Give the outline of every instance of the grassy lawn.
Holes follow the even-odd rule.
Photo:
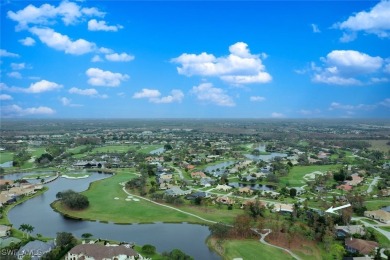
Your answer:
[[[39,157],[46,152],[44,147],[40,147],[38,148],[33,148],[29,149],[31,152],[33,157],[34,155],[36,158]]]
[[[81,211],[75,211],[64,209],[60,203],[56,203],[54,206],[59,211],[77,218],[80,218],[118,223],[146,223],[163,221],[164,222],[179,222],[204,223],[204,222],[196,218],[174,210],[154,204],[150,202],[142,200],[138,201],[126,201],[127,195],[122,189],[119,183],[127,181],[135,176],[120,171],[119,173],[109,178],[92,183],[89,190],[82,193],[89,198],[90,205],[88,209]]]
[[[127,152],[129,150],[134,148],[133,146],[125,145],[110,145],[108,146],[104,146],[95,148],[90,152],[93,153],[115,153],[113,152],[123,153]]]
[[[305,184],[306,182],[303,178],[305,175],[316,171],[319,171],[324,173],[329,170],[333,170],[338,168],[340,166],[336,165],[312,165],[308,166],[295,166],[291,169],[289,174],[287,175],[289,176],[280,177],[280,183],[290,186],[294,187],[295,186],[301,186]]]
[[[10,161],[14,160],[13,159],[13,153],[11,152],[0,152],[0,164]]]
[[[275,260],[273,259],[295,259],[287,253],[280,249],[265,245],[261,243],[257,240],[227,240],[229,241],[224,241],[222,245],[224,250],[224,254],[223,259],[228,259],[230,260],[235,258],[250,259]]]
[[[360,219],[364,222],[365,222],[376,225],[377,224],[379,223],[375,221],[367,218],[363,218],[365,219]]]
[[[380,244],[380,247],[385,248],[386,248],[390,247],[390,242],[385,236],[374,229],[370,227],[368,227],[367,230],[369,230],[369,231],[374,233],[376,238],[377,239],[379,244]]]
[[[390,232],[390,226],[380,226],[380,228],[386,231]]]
[[[380,199],[376,200],[370,200],[365,202],[364,204],[367,208],[367,210],[377,210],[383,207],[385,207],[390,205],[390,201],[387,199]]]

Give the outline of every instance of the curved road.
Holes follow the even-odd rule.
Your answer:
[[[131,196],[136,197],[155,204],[161,206],[166,207],[170,209],[175,210],[180,212],[197,218],[207,222],[214,223],[218,223],[218,222],[205,219],[197,215],[178,209],[174,207],[159,203],[149,199],[136,195],[129,193],[123,186],[123,190],[127,195]],[[272,230],[268,229],[267,228],[268,232],[265,234],[259,233],[256,229],[252,229],[253,231],[259,235],[260,235],[260,242],[268,246],[274,247],[283,250],[288,253],[293,257],[298,260],[302,259],[289,250],[285,248],[274,245],[268,243],[264,240],[266,236],[272,232]],[[232,225],[227,225],[230,226]]]

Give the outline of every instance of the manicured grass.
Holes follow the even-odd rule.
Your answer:
[[[369,230],[369,231],[374,233],[376,238],[377,239],[380,246],[380,247],[385,248],[386,248],[390,247],[390,241],[382,234],[374,229],[370,227],[368,227],[367,230]]]
[[[390,226],[380,226],[380,228],[386,231],[390,232]]]
[[[232,259],[236,258],[249,259],[260,259],[265,260],[286,259],[295,259],[287,253],[280,249],[265,245],[261,243],[257,240],[227,240],[229,241],[224,241],[222,245],[224,249],[224,254],[223,259]]]
[[[375,221],[367,218],[363,218],[364,219],[360,219],[363,221],[371,224],[373,224],[375,225],[379,223]]]
[[[28,150],[31,152],[32,156],[35,156],[36,158],[39,157],[46,152],[44,147],[41,147],[37,148],[32,148]]]
[[[294,166],[290,171],[288,175],[280,178],[280,182],[283,184],[290,186],[302,186],[307,183],[306,182],[303,178],[305,175],[316,171],[319,171],[324,173],[329,170],[333,170],[338,168],[340,166],[336,165],[311,165],[309,166]]]
[[[113,153],[115,152],[122,153],[126,152],[134,147],[135,146],[123,145],[107,145],[109,146],[104,146],[95,148],[90,152],[93,153]]]
[[[383,207],[385,207],[390,205],[390,203],[388,199],[379,199],[375,200],[370,200],[365,201],[364,205],[367,207],[367,210],[377,210]]]
[[[13,153],[11,152],[0,152],[0,164],[10,161],[14,160],[13,159]]]
[[[181,222],[204,223],[204,222],[196,218],[174,210],[154,204],[150,202],[142,200],[138,201],[126,201],[127,195],[122,189],[119,183],[128,181],[136,175],[127,174],[122,171],[109,178],[92,183],[89,189],[82,193],[89,198],[90,205],[86,210],[78,211],[67,210],[59,203],[55,203],[54,207],[61,212],[77,218],[91,219],[92,220],[106,221],[118,223],[134,223],[157,222],[161,221],[166,222]]]

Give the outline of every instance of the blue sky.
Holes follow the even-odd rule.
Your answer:
[[[0,48],[1,68],[0,98],[2,118],[376,118],[390,118],[390,1],[209,1],[180,2],[96,1],[3,1],[1,3],[1,44]]]

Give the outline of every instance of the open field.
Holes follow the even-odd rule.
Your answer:
[[[367,210],[376,210],[390,205],[390,201],[387,199],[378,199],[374,200],[369,200],[365,201],[364,205],[367,207]]]
[[[13,157],[13,153],[11,152],[0,152],[0,164],[10,161],[12,161]]]
[[[132,200],[127,202],[127,194],[122,190],[122,186],[119,183],[128,181],[136,175],[120,172],[112,177],[92,183],[89,189],[82,193],[87,196],[90,202],[90,205],[88,209],[81,211],[73,211],[63,208],[60,203],[55,203],[55,208],[61,212],[69,215],[73,217],[102,221],[108,221],[116,223],[127,223],[168,222],[190,222],[205,223],[196,218],[174,210],[159,206],[147,201],[142,200],[136,201]]]
[[[236,258],[249,259],[259,259],[266,260],[283,259],[287,260],[288,259],[295,259],[288,254],[283,251],[283,250],[268,246],[261,243],[257,240],[230,240],[223,242],[222,246],[224,250],[224,254],[223,259],[232,259]]]
[[[129,151],[130,150],[137,150],[138,152],[145,153],[149,153],[154,150],[163,147],[160,145],[142,145],[140,150],[139,147],[135,145],[107,145],[109,146],[104,146],[95,148],[90,152],[93,153],[125,153]]]
[[[309,166],[295,166],[291,169],[289,174],[286,176],[280,178],[281,183],[292,187],[297,186],[302,186],[307,183],[303,177],[307,174],[309,174],[318,171],[324,173],[329,170],[334,170],[338,168],[340,166],[336,165],[311,165]]]
[[[388,152],[390,149],[390,145],[385,144],[390,141],[388,140],[367,140],[371,145],[372,146],[368,148],[371,150],[378,150],[384,152]]]

